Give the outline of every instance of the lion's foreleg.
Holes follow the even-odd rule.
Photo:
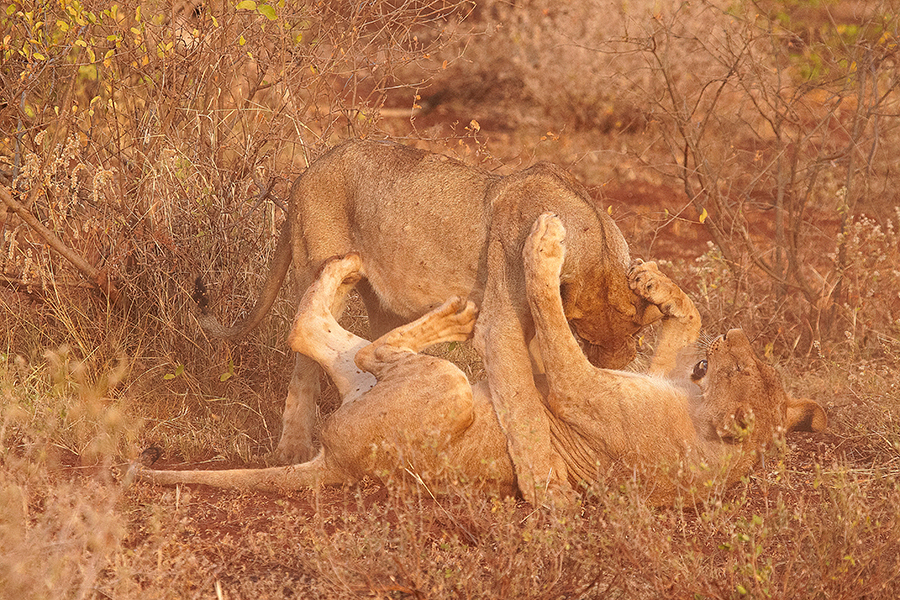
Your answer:
[[[519,488],[526,500],[537,506],[546,499],[565,498],[570,491],[566,463],[554,447],[551,436],[548,412],[535,385],[523,327],[523,319],[527,319],[527,308],[514,302],[521,297],[524,304],[524,287],[520,264],[521,258],[505,248],[502,239],[492,239],[488,251],[488,275],[484,299],[476,329],[476,345],[483,355],[492,402],[499,422],[506,436],[508,450],[514,466]]]
[[[596,371],[585,356],[572,333],[565,315],[560,290],[560,276],[566,252],[564,242],[566,232],[559,218],[549,213],[544,213],[536,220],[523,248],[526,294],[533,319],[546,375],[551,392],[550,402],[552,410],[554,401],[573,400],[587,392],[592,384],[585,383],[596,376]]]
[[[658,375],[665,375],[675,368],[679,352],[697,341],[701,325],[701,318],[692,300],[673,282],[658,269],[655,262],[642,262],[638,260],[632,267],[629,276],[629,285],[636,293],[656,305],[664,316],[657,344],[648,373]]]

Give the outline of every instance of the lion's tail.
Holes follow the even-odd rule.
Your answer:
[[[249,316],[231,327],[224,326],[209,310],[209,300],[206,288],[202,280],[198,275],[195,281],[195,289],[193,297],[199,308],[198,321],[205,332],[212,337],[238,339],[258,325],[271,309],[277,297],[290,266],[292,257],[290,238],[290,219],[286,219],[282,225],[274,256],[270,265],[268,275],[262,291],[256,303]]]
[[[344,479],[327,464],[323,450],[313,459],[303,464],[257,469],[195,470],[184,470],[180,471],[148,469],[136,462],[130,469],[125,481],[130,484],[135,478],[163,485],[196,484],[247,491],[282,492],[332,484],[342,483]]]

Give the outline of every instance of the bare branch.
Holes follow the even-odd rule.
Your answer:
[[[105,271],[97,269],[77,253],[64,244],[53,232],[46,227],[29,211],[14,199],[7,187],[0,187],[0,199],[40,236],[50,247],[73,265],[95,288],[101,292],[114,304],[119,304],[122,300],[121,295]]]

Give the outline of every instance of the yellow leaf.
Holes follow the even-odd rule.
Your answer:
[[[612,215],[612,205],[609,205],[607,209],[608,214],[611,215]]]
[[[260,4],[258,7],[258,12],[267,18],[268,20],[273,21],[277,19],[277,15],[273,7],[269,5],[265,4]]]
[[[707,210],[704,207],[699,217],[699,221],[702,225],[708,216]]]
[[[237,4],[236,7],[237,10],[255,10],[257,6],[255,1],[251,0],[243,0]]]
[[[35,52],[34,51],[33,56],[36,60],[42,61],[46,60],[46,57],[43,55],[37,52]]]
[[[246,41],[243,35],[241,35],[238,41],[240,46],[241,46],[245,45]]]

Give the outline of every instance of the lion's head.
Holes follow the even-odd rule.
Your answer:
[[[827,426],[827,418],[821,406],[812,400],[792,398],[787,394],[777,370],[759,359],[743,331],[734,328],[713,341],[707,348],[705,358],[696,363],[690,377],[702,390],[702,396],[697,407],[698,432],[708,440],[740,445],[750,449],[765,448],[776,432],[796,430],[821,431]]]
[[[657,307],[635,293],[630,287],[628,278],[631,262],[628,246],[619,230],[605,212],[599,211],[596,225],[591,225],[589,219],[584,218],[581,227],[569,225],[566,241],[567,250],[565,263],[560,278],[560,292],[565,315],[581,342],[584,353],[593,365],[601,368],[620,369],[628,365],[636,355],[636,334],[644,327],[660,319],[662,314]]]

